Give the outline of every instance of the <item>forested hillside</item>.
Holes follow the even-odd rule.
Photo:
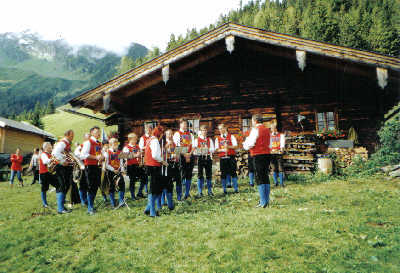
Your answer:
[[[69,99],[85,90],[96,86],[101,83],[106,81],[118,74],[121,61],[121,56],[94,46],[83,46],[76,48],[69,45],[63,40],[51,41],[42,40],[38,35],[27,32],[21,33],[8,33],[0,34],[0,115],[18,119],[27,119],[27,114],[35,108],[38,102],[43,108],[50,100],[56,105],[65,104]],[[127,55],[134,59],[147,55],[147,48],[139,44],[133,43],[127,50]]]

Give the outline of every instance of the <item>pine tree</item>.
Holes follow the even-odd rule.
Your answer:
[[[46,110],[46,114],[54,114],[55,112],[55,106],[53,100],[54,99],[50,99],[48,102],[48,104]]]

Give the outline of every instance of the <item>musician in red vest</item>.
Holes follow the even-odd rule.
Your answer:
[[[268,206],[269,202],[270,187],[269,176],[270,154],[270,130],[262,124],[263,118],[261,114],[256,114],[252,116],[252,121],[253,127],[249,135],[243,144],[244,149],[250,150],[250,153],[254,160],[255,176],[256,183],[259,191],[260,199],[258,206],[264,208]]]
[[[135,193],[135,182],[142,178],[143,174],[140,169],[139,166],[139,162],[141,154],[139,145],[137,143],[138,138],[136,134],[135,133],[131,133],[129,134],[128,135],[128,144],[126,144],[122,151],[124,153],[129,153],[130,157],[127,161],[126,166],[127,164],[127,174],[129,178],[130,181],[129,188],[132,200],[136,200]]]
[[[74,137],[74,132],[70,129],[64,133],[64,137],[56,143],[52,152],[53,157],[57,160],[58,163],[55,168],[56,174],[55,174],[57,181],[56,195],[57,199],[57,210],[59,214],[70,213],[72,211],[65,209],[65,198],[70,186],[72,179],[72,167],[66,160],[65,152],[71,152],[71,144]]]
[[[155,209],[155,204],[161,196],[163,185],[163,179],[161,176],[161,165],[168,166],[168,163],[162,159],[162,155],[161,151],[160,140],[163,135],[163,127],[159,126],[153,129],[151,138],[147,142],[145,149],[145,155],[144,159],[147,170],[151,178],[150,181],[150,186],[148,196],[148,203],[144,212],[147,216],[148,214],[152,217],[158,216]]]
[[[87,185],[86,172],[82,172],[81,178],[79,182],[79,194],[82,206],[86,206],[88,205],[87,196],[87,191],[88,187]],[[74,153],[76,157],[80,158],[81,154],[81,151],[83,147],[83,143],[81,144],[77,143]],[[89,139],[90,135],[89,133],[85,133],[84,135],[83,142],[87,141]]]
[[[208,154],[199,154],[198,157],[198,193],[199,197],[203,197],[202,191],[204,183],[204,171],[207,181],[208,195],[213,197],[212,186],[212,155],[215,149],[214,144],[211,138],[207,137],[207,126],[205,125],[200,126],[200,130],[198,138],[194,140],[194,143],[193,147],[198,149],[203,148],[207,148]]]
[[[11,163],[11,167],[10,184],[12,188],[15,175],[16,174],[17,174],[18,182],[19,180],[21,186],[23,187],[23,181],[21,175],[22,171],[22,167],[23,157],[21,154],[21,152],[20,148],[16,148],[16,153],[11,155],[10,158]]]
[[[94,202],[101,180],[101,161],[103,160],[102,149],[101,143],[97,140],[100,138],[100,128],[96,126],[90,129],[90,138],[83,143],[80,159],[84,160],[86,176],[88,187],[87,199],[88,201],[88,215],[94,215]]]
[[[125,188],[125,184],[124,179],[122,175],[122,170],[121,159],[119,159],[120,152],[118,149],[119,144],[117,138],[111,138],[109,141],[109,148],[106,153],[105,163],[106,167],[105,179],[107,179],[110,187],[109,190],[109,194],[111,206],[114,208],[116,207],[115,202],[114,195],[116,190],[118,190],[119,196],[119,203],[118,207],[122,207],[125,203],[124,198]]]
[[[275,184],[276,188],[278,185],[278,172],[279,170],[279,175],[280,185],[285,188],[284,181],[284,172],[282,155],[284,147],[285,147],[285,135],[281,133],[278,132],[277,127],[275,123],[272,123],[271,126],[270,148],[271,150],[271,165],[273,173],[273,177]]]
[[[232,179],[232,183],[234,188],[234,193],[238,193],[238,180],[236,171],[237,167],[235,155],[237,154],[235,150],[238,146],[237,141],[234,135],[230,134],[224,124],[219,124],[218,128],[221,134],[216,137],[215,142],[215,151],[218,153],[220,160],[221,184],[222,182],[223,190],[224,194],[227,194],[227,179],[229,175]]]
[[[50,164],[51,160],[52,146],[50,142],[44,142],[42,148],[43,146],[43,152],[40,153],[39,158],[39,173],[41,185],[41,197],[44,209],[48,207],[47,199],[47,195],[46,194],[49,188],[49,184],[57,188],[57,183],[55,177],[51,174],[49,173],[48,168],[49,163]]]
[[[145,124],[145,133],[144,135],[140,137],[139,143],[139,147],[141,151],[141,157],[144,157],[145,147],[148,139],[150,139],[153,128],[151,124]],[[138,192],[137,197],[144,198],[143,191],[144,188],[146,193],[148,192],[148,174],[147,174],[145,169],[141,169],[141,180]],[[142,159],[143,158],[138,159],[141,161]]]
[[[176,146],[173,140],[173,132],[170,128],[165,132],[166,138],[164,149],[165,157],[168,163],[166,174],[165,174],[167,178],[163,192],[161,200],[161,205],[167,204],[169,209],[172,210],[174,209],[173,194],[173,183],[174,181],[176,184],[177,201],[181,201],[182,193],[181,176],[179,164],[179,159],[175,153],[175,148]],[[167,202],[164,201],[166,196]]]
[[[180,127],[179,131],[175,132],[173,138],[174,142],[177,147],[187,147],[187,153],[180,155],[180,161],[181,175],[183,182],[185,185],[185,192],[184,199],[190,198],[190,190],[193,171],[194,165],[194,157],[192,154],[192,146],[194,142],[194,138],[192,133],[188,129],[188,121],[182,117],[179,122]]]

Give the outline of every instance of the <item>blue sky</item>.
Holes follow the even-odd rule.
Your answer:
[[[42,38],[52,40],[61,38],[73,45],[91,44],[120,53],[132,42],[137,42],[149,47],[157,46],[164,50],[170,37],[170,33],[179,34],[185,34],[187,29],[192,27],[201,28],[215,22],[221,13],[226,13],[230,10],[239,8],[240,0],[203,0],[199,1],[189,0],[167,0],[161,1],[139,0],[110,0],[106,1],[92,0],[71,0],[67,1],[51,0],[9,0],[2,3],[0,22],[0,33],[9,32],[19,32],[28,29],[39,34]],[[243,4],[249,1],[243,0]]]

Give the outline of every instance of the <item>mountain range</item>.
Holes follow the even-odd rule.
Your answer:
[[[122,56],[110,51],[95,46],[87,45],[76,47],[71,46],[64,40],[47,41],[42,39],[36,34],[27,31],[19,33],[6,33],[0,34],[0,116],[11,117],[24,111],[33,110],[37,102],[45,106],[51,99],[57,105],[65,104],[69,99],[86,90],[94,87],[116,76],[123,56],[127,56],[134,60],[146,56],[148,49],[144,46],[137,43],[131,43],[126,53]]]

